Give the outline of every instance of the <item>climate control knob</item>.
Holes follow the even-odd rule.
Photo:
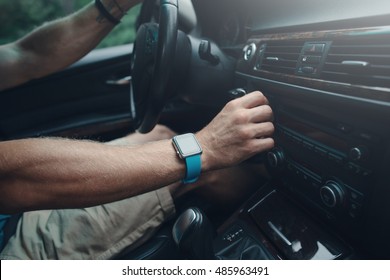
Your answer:
[[[349,152],[349,158],[354,161],[359,161],[364,160],[368,158],[368,151],[366,147],[362,146],[358,146],[358,147],[351,148]]]
[[[267,155],[267,159],[270,167],[275,168],[279,168],[282,166],[283,166],[285,159],[284,152],[279,148],[273,148]]]
[[[320,194],[322,201],[327,207],[332,208],[339,206],[343,203],[345,196],[343,188],[340,183],[331,180],[326,182],[324,186],[320,189]]]

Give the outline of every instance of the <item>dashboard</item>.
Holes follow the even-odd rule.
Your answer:
[[[248,0],[243,2],[247,9],[246,13],[250,18],[252,22],[252,28],[256,31],[263,31],[272,29],[283,28],[283,29],[290,28],[295,26],[297,30],[303,31],[315,28],[322,29],[328,25],[332,25],[345,28],[352,25],[356,26],[356,22],[360,22],[360,24],[366,26],[365,20],[376,18],[387,15],[390,7],[390,3],[382,0],[366,1],[359,1],[349,0],[339,1],[335,0],[321,1],[314,1],[300,0],[288,1],[282,0],[268,1]]]
[[[332,258],[390,258],[387,237],[390,233],[390,191],[389,187],[390,145],[390,28],[387,20],[390,14],[390,2],[376,0],[372,1],[282,1],[206,1],[197,0],[195,7],[202,18],[203,34],[215,40],[222,50],[237,58],[233,86],[249,91],[260,90],[268,97],[275,116],[275,148],[263,156],[271,176],[269,184],[261,189],[257,197],[250,201],[240,210],[239,219],[225,226],[222,235],[231,236],[232,228],[238,228],[241,233],[246,227],[274,253],[274,258],[301,259],[316,259],[320,250],[312,250],[313,240],[317,240],[318,244],[328,244],[327,257]],[[301,250],[295,251],[292,245],[298,240]],[[291,220],[302,221],[301,225],[291,224]],[[218,10],[218,16],[211,17]]]

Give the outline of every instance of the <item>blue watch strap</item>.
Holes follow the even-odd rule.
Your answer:
[[[198,178],[201,172],[201,155],[199,154],[195,154],[197,155],[188,156],[190,157],[185,158],[186,168],[186,175],[184,179],[183,178],[183,183],[194,183]]]

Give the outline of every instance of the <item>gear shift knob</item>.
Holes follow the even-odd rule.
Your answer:
[[[179,216],[173,227],[172,234],[175,242],[184,255],[190,259],[216,259],[216,257],[213,248],[213,241],[214,233],[212,225],[208,218],[204,215],[200,209],[196,208],[189,208]]]

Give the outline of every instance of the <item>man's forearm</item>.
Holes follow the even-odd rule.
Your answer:
[[[102,15],[93,2],[76,13],[64,18],[44,25],[15,43],[0,47],[0,71],[2,78],[0,82],[0,90],[20,84],[32,79],[42,77],[64,68],[78,60],[95,47],[112,29],[115,25]],[[115,18],[120,19],[131,7],[140,2],[139,0],[100,0],[108,12]]]
[[[146,192],[176,182],[185,177],[185,162],[178,158],[170,140],[164,140],[133,147],[105,145],[97,142],[53,139],[28,139],[0,142],[0,213],[4,213],[51,208],[85,207],[121,199]],[[199,143],[203,150],[201,158],[202,171],[204,172],[236,165],[260,152],[270,149],[275,145],[271,136],[275,130],[272,123],[273,113],[265,96],[258,92],[253,92],[229,102],[217,116],[203,129],[196,134]]]
[[[185,171],[184,162],[178,159],[170,140],[159,141],[135,147],[117,146],[111,146],[89,141],[79,141],[59,139],[29,139],[25,140],[8,141],[0,143],[0,213],[14,212],[40,209],[86,207],[122,199],[150,191],[177,181],[184,177]]]

